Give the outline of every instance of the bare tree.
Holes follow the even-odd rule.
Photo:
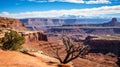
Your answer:
[[[63,43],[63,45],[57,44],[59,45],[53,45],[49,46],[52,48],[54,55],[55,53],[55,58],[57,58],[61,63],[65,64],[79,57],[83,57],[84,56],[88,53],[89,49],[89,46],[88,45],[84,45],[80,43],[76,43],[72,41],[69,37],[64,36],[62,39]]]

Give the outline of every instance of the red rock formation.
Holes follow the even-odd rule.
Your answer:
[[[99,53],[99,52],[103,53],[107,53],[111,52],[115,54],[120,56],[119,52],[120,54],[120,40],[91,40],[87,43],[89,44],[91,48],[91,52],[93,52],[97,53],[95,52]]]
[[[7,32],[9,30],[11,30],[11,29],[16,31],[20,33],[21,33],[21,35],[25,38],[25,42],[29,42],[42,41],[47,41],[47,35],[46,35],[42,32],[40,32],[36,31],[38,32],[32,31],[28,31],[26,27],[25,27],[23,23],[16,19],[10,18],[8,18],[0,17],[0,27],[3,31],[3,27],[6,31]],[[8,27],[9,29],[7,30]]]
[[[10,18],[8,18],[0,17],[0,27],[7,28],[15,29],[20,30],[27,30],[27,29],[24,25],[23,23],[16,19]]]
[[[107,23],[103,23],[102,26],[118,26],[119,27],[120,26],[120,22],[117,21],[117,18],[112,18],[112,20],[111,21]]]
[[[49,41],[47,39],[47,35],[46,35],[42,32],[37,32],[31,31],[28,31],[24,32],[20,32],[23,37],[25,38],[25,42],[28,43],[26,42],[30,42],[43,41]]]

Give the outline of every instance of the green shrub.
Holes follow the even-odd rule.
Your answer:
[[[10,30],[10,31],[5,33],[4,38],[3,36],[1,43],[2,41],[2,48],[5,50],[16,50],[20,49],[21,46],[24,42],[24,37],[23,37],[20,35],[15,31]]]

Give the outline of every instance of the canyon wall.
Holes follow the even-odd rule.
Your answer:
[[[120,22],[118,22],[116,18],[112,18],[112,20],[106,23],[98,24],[69,24],[71,25],[67,24],[69,25],[56,26],[52,27],[49,29],[47,30],[50,32],[51,32],[55,33],[53,32],[60,33],[64,31],[65,33],[69,33],[73,32],[74,34],[78,33],[79,34],[86,34],[84,33],[89,34],[97,34],[101,35],[106,34],[104,35],[111,34],[120,34]]]
[[[46,36],[43,32],[33,31],[27,31],[23,32],[19,32],[25,39],[26,44],[27,42],[31,42],[44,41],[48,41],[47,38],[47,34]]]
[[[5,32],[9,32],[7,31],[12,30],[19,32],[17,33],[21,33],[19,34],[22,35],[25,39],[26,44],[28,42],[42,41],[47,41],[47,35],[46,35],[41,31],[30,31],[23,25],[25,24],[20,21],[16,19],[10,18],[0,17],[0,38],[4,37]]]
[[[27,30],[27,28],[23,25],[25,24],[20,21],[16,19],[10,18],[0,17],[0,28],[8,28],[18,30]]]
[[[89,44],[91,48],[91,52],[95,53],[99,53],[100,52],[105,54],[110,52],[115,54],[119,56],[120,56],[119,52],[120,54],[120,40],[91,40],[87,43]]]

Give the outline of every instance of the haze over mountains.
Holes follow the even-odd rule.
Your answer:
[[[118,18],[112,18],[111,21],[108,21],[104,23],[94,24],[68,24],[70,25],[66,24],[62,26],[84,26],[82,27],[87,26],[89,27],[90,26],[91,27],[95,27],[99,26],[104,27],[119,27],[120,26],[120,22],[116,19]]]
[[[90,26],[120,26],[120,24],[117,19],[118,18],[113,18],[111,21],[111,17],[109,21],[109,19],[59,19],[45,18],[29,18],[27,19],[20,19],[20,21],[22,21],[26,26],[26,27],[30,28],[34,28],[32,27],[40,29],[42,28],[42,29],[46,27],[47,25],[47,27],[50,26],[55,26],[70,25],[76,25],[87,26],[85,25]]]
[[[49,19],[45,18],[47,19],[43,18],[34,18],[30,19],[23,19],[19,20],[25,23],[24,24],[26,25],[26,27],[32,30],[42,30],[46,31],[46,30],[50,32],[53,32],[62,33],[63,30],[66,32],[70,33],[71,31],[75,33],[82,34],[87,34],[85,33],[90,34],[101,34],[99,35],[108,34],[120,34],[120,22],[116,19],[118,18],[111,18],[111,20],[105,19],[97,19],[99,20],[95,19]],[[89,22],[96,22],[91,24]],[[89,23],[84,23],[84,22],[88,22]]]
[[[110,18],[78,18],[70,17],[72,18],[67,17],[69,18],[31,18],[21,19],[19,20],[25,23],[25,25],[56,25],[69,24],[97,24],[106,23],[112,19]],[[118,22],[120,19],[118,18],[117,18]]]

